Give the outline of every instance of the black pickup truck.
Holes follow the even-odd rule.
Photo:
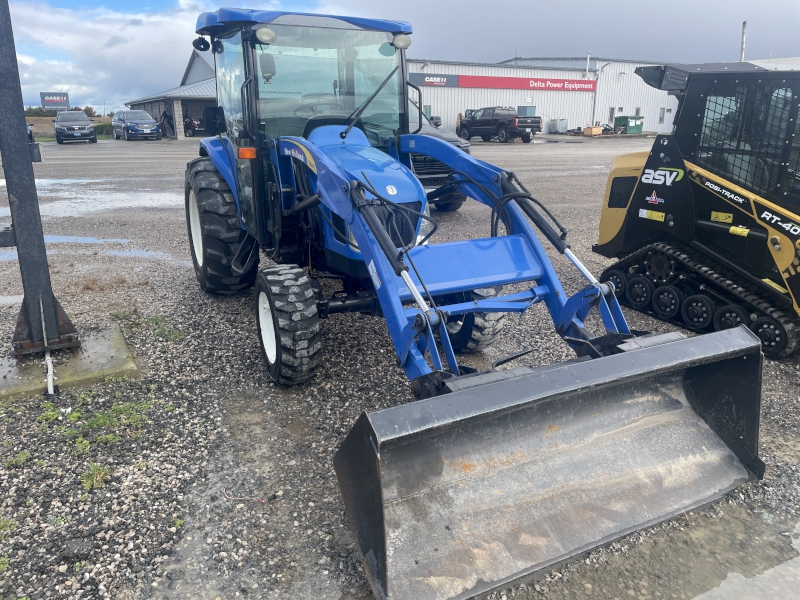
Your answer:
[[[461,122],[457,133],[463,139],[468,140],[473,136],[480,136],[482,140],[489,141],[495,137],[503,144],[520,137],[524,143],[530,143],[536,132],[540,132],[542,127],[541,117],[528,117],[518,116],[515,107],[487,107],[475,111],[470,115],[468,110],[467,115]]]

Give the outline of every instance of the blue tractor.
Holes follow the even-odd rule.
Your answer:
[[[360,18],[221,8],[199,16],[195,48],[215,54],[218,103],[204,114],[208,136],[186,171],[186,210],[191,251],[199,284],[208,293],[234,294],[254,286],[255,312],[265,367],[275,383],[292,386],[310,380],[324,359],[319,321],[336,312],[357,312],[384,317],[399,365],[409,379],[418,401],[361,415],[333,458],[343,501],[357,531],[367,577],[377,598],[464,598],[485,591],[606,541],[707,502],[765,470],[757,455],[762,361],[759,340],[744,327],[689,339],[678,333],[633,336],[623,316],[612,283],[599,283],[568,247],[565,230],[513,173],[476,159],[450,143],[422,134],[421,91],[409,82],[405,55],[413,31],[408,23]],[[458,353],[484,349],[500,333],[504,313],[522,313],[539,302],[547,307],[557,332],[576,355],[570,362],[535,368],[521,367],[478,372],[458,364]],[[431,201],[455,193],[490,207],[486,238],[435,244],[427,242],[437,227],[427,211]],[[565,256],[586,280],[584,289],[567,295],[544,249],[545,242]],[[453,177],[427,193],[414,172],[415,156],[447,165]],[[326,298],[320,280],[338,279],[342,290]],[[597,335],[587,326],[587,315],[596,309],[602,329]]]

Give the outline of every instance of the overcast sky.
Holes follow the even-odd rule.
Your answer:
[[[100,0],[96,3],[85,0],[11,1],[11,12],[26,105],[39,106],[39,91],[68,91],[73,105],[92,105],[107,111],[119,109],[122,102],[177,86],[188,61],[198,13],[228,6],[353,15],[410,21],[414,30],[410,57],[462,61],[494,62],[518,56],[592,56],[670,62],[738,61],[742,20],[748,20],[746,58],[800,57],[800,0],[677,0],[661,3],[626,0],[540,0],[284,0],[269,2],[242,1],[213,4],[205,0]]]

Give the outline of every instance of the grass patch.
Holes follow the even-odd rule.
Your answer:
[[[69,413],[67,419],[69,422],[74,423],[80,420],[81,416],[81,412],[77,410],[74,410]]]
[[[78,456],[88,454],[90,446],[90,442],[82,437],[78,437],[75,441],[74,452]]]
[[[16,529],[16,525],[12,520],[8,519],[0,519],[0,540],[6,539],[10,533]]]
[[[2,555],[4,556],[0,556],[0,573],[4,572],[8,567],[10,562],[8,555]]]
[[[107,446],[112,445],[120,441],[120,437],[115,434],[107,434],[105,435],[101,435],[96,438],[97,442]]]
[[[80,480],[83,487],[88,491],[101,487],[110,479],[110,473],[108,467],[98,464],[92,463],[89,468],[80,475]]]
[[[4,465],[6,469],[17,468],[21,467],[24,462],[30,457],[30,453],[26,451],[22,451],[14,456],[9,458],[5,460]]]
[[[166,322],[166,318],[163,316],[157,316],[155,317],[151,317],[147,319],[147,322],[151,325],[155,326],[158,325],[162,325]]]
[[[171,403],[164,407],[164,412],[169,413],[174,412],[176,409],[175,405]]]
[[[42,422],[49,423],[56,420],[60,416],[60,412],[56,410],[52,402],[44,402],[39,406],[45,410],[37,419]]]
[[[167,339],[171,341],[181,341],[184,337],[184,332],[181,330],[173,330],[166,334]]]
[[[116,405],[106,411],[96,412],[88,421],[87,426],[92,429],[116,429],[121,426],[126,426],[139,430],[146,420],[145,411],[151,408],[152,403],[147,401],[143,402],[139,402]]]
[[[114,319],[118,321],[128,320],[134,314],[134,310],[124,310],[111,312],[108,314]]]

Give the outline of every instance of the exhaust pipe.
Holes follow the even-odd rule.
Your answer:
[[[760,341],[745,327],[687,339],[676,333],[637,338],[622,345],[623,353],[597,359],[580,359],[536,369],[521,368],[452,379],[452,393],[360,416],[333,459],[344,503],[358,536],[364,559],[364,568],[376,598],[383,600],[456,599],[486,592],[569,557],[714,500],[750,478],[763,476],[764,465],[758,457],[762,357]]]

